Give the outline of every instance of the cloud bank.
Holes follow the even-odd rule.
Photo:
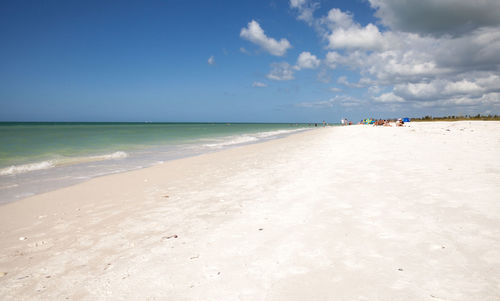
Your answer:
[[[350,88],[364,89],[366,95],[377,105],[396,104],[417,108],[428,107],[467,107],[480,109],[490,106],[500,107],[500,1],[494,0],[471,1],[461,0],[368,0],[383,27],[370,23],[363,25],[356,22],[354,15],[336,8],[330,9],[327,15],[315,18],[311,15],[307,20],[302,16],[306,8],[315,7],[314,2],[307,0],[290,1],[290,8],[297,10],[299,20],[303,20],[315,30],[328,51],[321,63],[332,71],[342,67],[357,71],[360,77],[359,82],[350,82],[344,77],[338,78],[337,82]],[[331,105],[331,101],[315,102],[315,108],[318,104]]]

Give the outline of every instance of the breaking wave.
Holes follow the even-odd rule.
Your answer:
[[[248,134],[226,137],[225,139],[221,139],[221,141],[216,142],[202,145],[208,148],[217,149],[229,146],[248,143],[271,138],[275,136],[281,135],[290,134],[294,132],[304,131],[306,129],[294,129],[292,130],[283,130],[269,131],[252,134]]]
[[[15,165],[1,169],[0,170],[0,175],[9,175],[23,173],[38,170],[47,169],[55,167],[55,165],[53,161],[44,161],[40,162],[34,163],[19,165]]]
[[[120,159],[128,157],[127,153],[122,151],[118,151],[113,153],[101,155],[84,157],[66,157],[57,159],[38,162],[18,165],[14,165],[0,169],[0,176],[12,175],[41,170],[53,168],[57,166],[69,165],[88,162],[99,161],[107,160]]]

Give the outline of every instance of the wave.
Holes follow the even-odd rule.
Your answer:
[[[0,170],[0,175],[9,175],[23,173],[32,171],[39,170],[47,169],[55,167],[55,165],[54,161],[41,161],[43,162],[38,162],[34,163],[19,165],[15,165],[1,169]]]
[[[306,130],[307,129],[292,129],[290,130],[280,130],[261,132],[253,134],[249,134],[234,136],[227,137],[223,140],[215,143],[203,144],[204,147],[217,149],[229,146],[248,143],[271,138],[274,136],[283,135]]]
[[[290,130],[279,130],[264,132],[258,133],[257,136],[263,138],[271,137],[273,136],[286,134],[290,134],[294,132],[298,132],[306,130],[307,129],[294,129]]]
[[[109,160],[126,158],[129,155],[125,152],[121,151],[118,151],[113,153],[101,155],[84,157],[68,157],[38,162],[19,165],[12,165],[12,166],[0,169],[0,176],[12,175],[41,170],[53,168],[57,166],[71,165],[81,163]]]
[[[120,159],[128,157],[128,155],[126,152],[120,151],[116,151],[118,152],[114,152],[114,153],[97,156],[88,157],[96,160],[103,160],[116,159]]]
[[[213,148],[221,148],[227,146],[252,142],[259,140],[258,138],[250,136],[232,136],[232,137],[226,140],[216,143],[205,144],[203,145],[204,147]]]

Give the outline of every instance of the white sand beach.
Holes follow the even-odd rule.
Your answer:
[[[461,121],[454,122],[411,123],[402,128],[391,127],[355,126],[320,128],[271,141],[168,162],[145,169],[97,178],[80,184],[0,206],[0,300],[462,300],[500,300],[500,122]]]

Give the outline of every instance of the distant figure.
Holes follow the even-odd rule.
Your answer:
[[[323,119],[323,127],[327,126],[326,125],[326,123]]]
[[[396,123],[396,126],[400,127],[404,126],[404,123],[402,119],[400,118],[399,118]]]
[[[343,123],[345,123],[345,119],[343,117],[341,120],[341,124],[342,126],[346,124]]]
[[[315,123],[315,127],[317,127],[317,123]]]

